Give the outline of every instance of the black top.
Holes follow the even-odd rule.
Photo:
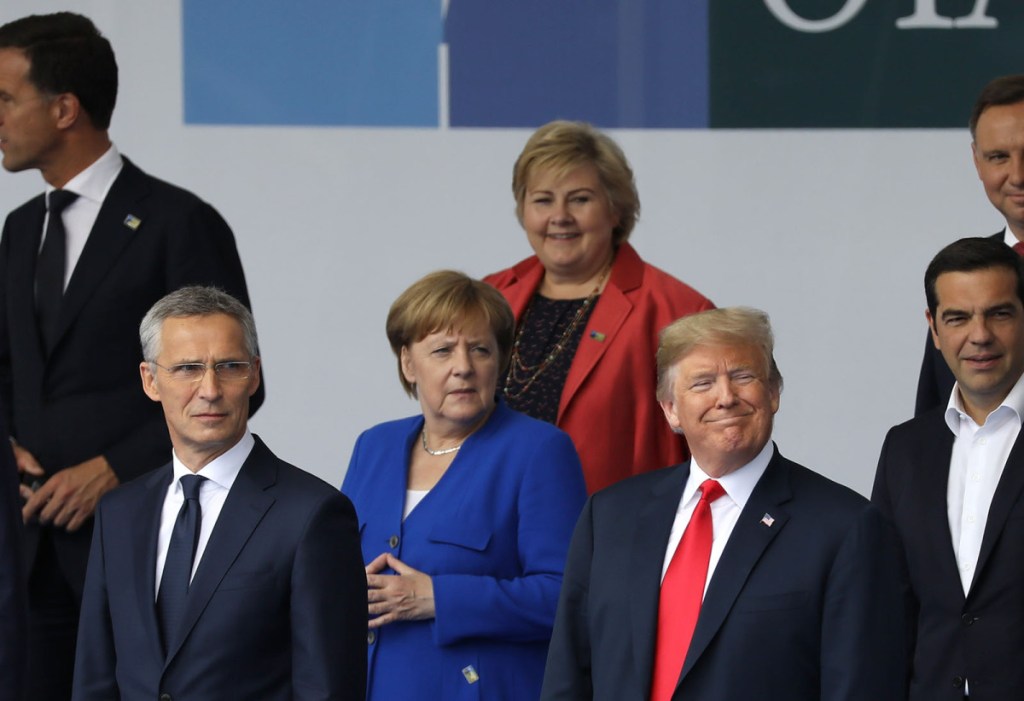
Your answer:
[[[569,300],[554,300],[535,294],[521,320],[516,339],[515,350],[504,387],[505,396],[509,406],[532,417],[552,423],[556,422],[561,394],[574,356],[598,297]],[[563,346],[541,371],[537,372],[548,357],[555,353],[557,345],[575,318],[577,323],[564,341]],[[521,364],[516,362],[517,354]]]

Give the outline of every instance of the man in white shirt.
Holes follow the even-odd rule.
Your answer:
[[[244,275],[230,228],[213,208],[190,193],[149,176],[118,153],[107,134],[117,95],[118,71],[112,47],[87,17],[65,12],[18,19],[0,27],[0,145],[3,167],[10,172],[38,170],[47,184],[46,192],[8,214],[0,243],[0,399],[5,406],[23,487],[29,603],[28,686],[25,697],[31,701],[66,701],[70,693],[79,605],[89,546],[92,513],[99,498],[111,488],[162,464],[169,446],[167,430],[157,408],[138,392],[135,368],[138,362],[137,325],[148,308],[164,294],[186,284],[217,284],[248,304]]]
[[[951,244],[935,255],[925,274],[927,316],[933,341],[957,381],[944,405],[890,430],[882,449],[872,499],[895,524],[900,537],[909,599],[910,659],[910,701],[999,701],[1019,697],[1024,686],[1024,606],[1024,453],[1019,438],[1024,407],[1024,290],[1020,256],[1000,241],[989,238],[967,238]]]
[[[670,426],[685,435],[693,457],[688,463],[624,481],[592,496],[577,525],[567,562],[542,693],[543,700],[699,699],[705,701],[760,699],[787,701],[896,701],[904,696],[902,612],[895,543],[879,511],[858,494],[782,457],[770,439],[783,381],[773,357],[773,337],[766,314],[749,308],[708,310],[676,321],[663,331],[657,355],[659,398]]]
[[[312,700],[359,701],[365,697],[366,583],[355,511],[346,497],[325,482],[277,458],[247,427],[248,401],[259,385],[257,338],[251,314],[243,304],[216,288],[191,286],[169,294],[152,307],[139,327],[144,359],[140,366],[144,393],[162,407],[174,450],[169,464],[108,494],[99,505],[84,592],[73,700],[154,699],[295,701]]]

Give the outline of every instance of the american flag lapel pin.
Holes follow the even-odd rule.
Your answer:
[[[123,222],[125,226],[133,231],[137,231],[143,220],[132,214],[128,214],[125,218]]]
[[[589,335],[593,339],[599,342],[603,342],[606,338],[606,334],[596,331],[592,330]]]
[[[760,522],[766,526],[770,528],[774,524],[775,520],[769,513],[765,513]]]

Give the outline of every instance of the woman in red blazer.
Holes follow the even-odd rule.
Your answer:
[[[616,142],[585,123],[554,121],[535,131],[514,166],[513,185],[518,217],[535,255],[484,279],[504,293],[516,316],[517,328],[511,363],[502,387],[507,403],[517,410],[556,424],[570,435],[580,456],[589,493],[629,476],[680,462],[689,456],[683,438],[672,433],[655,398],[655,355],[659,330],[679,317],[714,307],[702,294],[661,270],[644,262],[627,242],[639,212],[639,199],[629,164]]]

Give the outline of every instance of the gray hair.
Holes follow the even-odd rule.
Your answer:
[[[774,339],[768,315],[763,311],[747,307],[732,307],[705,311],[678,319],[662,330],[656,357],[657,365],[657,398],[664,401],[672,398],[677,364],[697,346],[706,345],[754,345],[761,351],[768,382],[773,389],[782,392],[783,379],[773,356]]]
[[[224,314],[236,320],[242,328],[245,347],[250,359],[258,355],[258,340],[253,316],[248,308],[228,293],[218,288],[209,286],[186,286],[166,295],[154,304],[147,313],[140,324],[139,333],[143,357],[148,362],[154,363],[161,350],[161,333],[163,322],[170,318],[176,318]]]

